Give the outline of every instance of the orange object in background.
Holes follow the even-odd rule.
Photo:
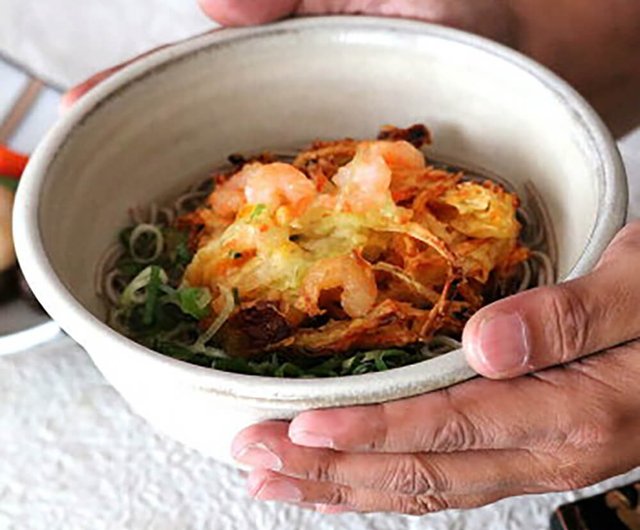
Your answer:
[[[0,175],[11,178],[19,179],[23,172],[27,164],[28,160],[27,156],[16,152],[3,145],[0,145]]]

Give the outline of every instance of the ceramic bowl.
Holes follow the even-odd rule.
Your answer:
[[[15,204],[15,237],[20,263],[37,297],[54,319],[85,348],[102,373],[139,414],[165,433],[220,460],[229,460],[229,444],[236,431],[249,424],[266,418],[288,418],[305,409],[382,402],[445,387],[474,376],[460,352],[389,372],[323,380],[283,380],[227,373],[190,365],[155,353],[122,336],[103,323],[104,308],[94,291],[94,273],[98,260],[127,221],[128,207],[170,198],[226,159],[227,154],[306,144],[316,138],[371,137],[384,124],[406,125],[424,121],[436,135],[432,151],[436,158],[484,168],[509,180],[520,191],[527,180],[533,182],[546,206],[558,243],[558,271],[563,280],[588,272],[624,220],[627,200],[624,170],[613,139],[596,114],[576,92],[544,68],[507,48],[462,32],[416,22],[358,17],[296,19],[264,27],[221,30],[157,52],[122,70],[87,95],[64,116],[33,155]]]

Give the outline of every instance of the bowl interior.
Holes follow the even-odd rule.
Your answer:
[[[38,220],[43,247],[54,271],[75,298],[94,315],[102,319],[104,309],[93,288],[96,263],[128,221],[127,208],[170,199],[235,152],[247,153],[303,145],[317,138],[372,137],[384,123],[404,126],[417,122],[427,123],[434,133],[433,158],[485,169],[511,182],[520,193],[527,182],[533,182],[549,214],[557,238],[559,275],[564,278],[574,272],[597,221],[604,183],[602,149],[565,93],[531,64],[499,48],[456,32],[415,24],[352,23],[347,19],[343,22],[287,23],[257,30],[225,30],[177,48],[160,57],[121,72],[100,89],[111,93],[87,106],[49,166],[40,194]]]

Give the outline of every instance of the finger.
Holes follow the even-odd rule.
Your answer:
[[[472,3],[464,1],[436,0],[417,2],[413,0],[398,0],[391,2],[374,2],[358,0],[275,0],[268,2],[256,2],[252,0],[199,0],[200,6],[208,16],[224,25],[239,26],[266,23],[293,15],[362,14],[420,20],[455,27],[483,35],[508,45],[517,45],[516,34],[517,27],[515,14],[507,3],[493,0],[477,0]]]
[[[276,0],[268,2],[256,2],[252,0],[199,0],[200,7],[209,17],[225,26],[237,26],[252,25],[270,22],[295,14],[304,15],[339,14],[361,14],[376,15],[444,22],[455,22],[459,17],[454,17],[450,14],[459,12],[450,8],[445,9],[433,2],[422,3],[406,0],[391,2],[379,2],[367,3],[351,0]]]
[[[234,440],[234,454],[237,460],[254,467],[276,471],[283,475],[312,481],[329,482],[354,488],[406,495],[458,495],[480,494],[511,489],[523,492],[537,490],[553,472],[543,459],[535,458],[527,451],[474,451],[446,454],[426,453],[375,454],[338,452],[327,449],[313,449],[296,445],[289,441],[286,422],[267,422],[246,429]]]
[[[351,508],[346,506],[325,504],[321,503],[314,504],[315,511],[325,514],[333,515],[353,512],[354,510]]]
[[[317,511],[321,513],[328,513],[326,514],[335,513],[343,513],[349,511],[348,508],[335,505],[327,505],[311,503],[301,502],[290,503],[302,509]]]
[[[471,450],[512,449],[543,447],[552,454],[570,442],[579,444],[604,443],[603,433],[620,431],[621,421],[609,413],[618,407],[616,389],[631,385],[635,375],[624,361],[633,347],[625,346],[558,368],[549,369],[533,375],[500,381],[479,378],[442,390],[406,399],[374,405],[307,411],[294,418],[289,425],[289,438],[298,445],[354,452],[450,452]],[[576,406],[576,390],[583,396],[580,406]],[[610,378],[603,378],[602,373],[608,373]]]
[[[626,342],[640,335],[640,282],[636,270],[640,257],[640,222],[636,222],[623,229],[608,248],[597,268],[589,275],[557,286],[535,289],[497,302],[479,311],[464,328],[463,341],[468,361],[476,371],[490,378],[507,378],[568,362],[589,354]]]
[[[294,13],[301,2],[298,0],[271,0],[267,2],[257,2],[254,0],[198,0],[200,7],[209,17],[223,25],[228,26],[237,26],[252,25],[270,22],[287,16]]]
[[[326,506],[340,506],[340,512],[348,511],[371,512],[393,512],[417,515],[431,513],[453,508],[473,508],[494,502],[509,495],[507,491],[476,495],[453,496],[439,495],[410,496],[385,493],[373,490],[357,489],[326,482],[307,481],[284,476],[272,471],[256,470],[251,473],[248,480],[248,493],[257,499],[287,502],[320,504]]]
[[[353,452],[449,452],[473,449],[517,449],[539,441],[548,440],[555,429],[569,425],[573,418],[564,418],[562,407],[571,396],[559,396],[556,388],[534,379],[522,378],[517,380],[497,381],[478,379],[444,390],[397,401],[374,405],[310,411],[302,413],[293,419],[289,427],[289,437],[295,444]],[[550,417],[549,410],[557,410],[556,414]]]
[[[129,63],[124,63],[97,73],[83,82],[73,87],[64,94],[63,94],[60,105],[61,110],[66,110],[81,97],[95,86],[112,75],[114,73]]]
[[[315,503],[295,502],[296,503],[291,503],[301,508],[316,511],[320,513],[327,514],[339,514],[351,512],[354,510],[345,506],[335,505],[331,505],[319,503]]]

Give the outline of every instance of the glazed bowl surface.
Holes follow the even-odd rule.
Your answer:
[[[555,234],[560,279],[568,279],[588,272],[624,221],[627,198],[625,174],[615,143],[596,114],[575,91],[541,66],[507,48],[470,34],[417,22],[359,17],[296,19],[262,27],[219,30],[150,55],[119,72],[81,99],[57,124],[33,156],[19,190],[14,213],[15,237],[20,263],[38,299],[54,319],[85,348],[103,374],[137,412],[166,434],[221,460],[229,460],[230,440],[241,427],[266,418],[288,418],[305,409],[389,401],[452,385],[474,375],[459,352],[389,372],[320,380],[285,380],[233,374],[190,365],[155,353],[118,334],[104,323],[105,308],[95,292],[94,274],[100,258],[127,222],[129,207],[169,200],[223,162],[233,152],[249,153],[304,145],[317,138],[372,137],[383,124],[406,126],[419,121],[428,125],[436,138],[428,154],[438,160],[480,169],[508,180],[520,193],[531,182],[542,199]]]

